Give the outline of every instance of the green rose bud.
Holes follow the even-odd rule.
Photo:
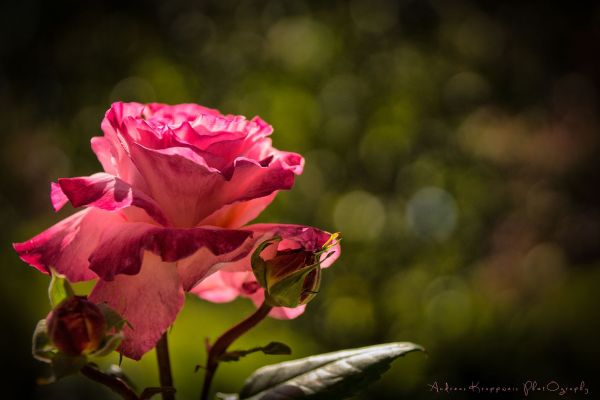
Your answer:
[[[47,319],[47,327],[48,335],[54,346],[64,353],[70,356],[76,356],[88,354],[98,349],[106,335],[107,325],[103,314],[97,305],[91,302],[84,296],[71,296],[61,302],[50,314]]]
[[[325,244],[317,251],[310,251],[302,247],[291,249],[278,250],[277,247],[282,239],[278,237],[268,240],[260,244],[253,254],[251,259],[253,271],[256,278],[265,291],[265,300],[268,305],[275,307],[286,307],[293,308],[307,303],[313,299],[318,292],[321,280],[321,262],[331,255],[328,251],[336,242],[339,234],[333,234]]]

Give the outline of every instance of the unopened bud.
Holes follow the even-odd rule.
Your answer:
[[[307,303],[313,299],[318,292],[321,280],[321,262],[329,256],[328,251],[333,245],[338,234],[332,236],[318,251],[310,251],[302,247],[292,249],[276,250],[281,238],[275,238],[267,241],[258,246],[252,257],[252,266],[256,279],[265,291],[265,300],[270,306],[294,308]],[[263,259],[263,251],[272,255]],[[270,246],[274,246],[268,251],[264,251]]]
[[[106,333],[106,322],[103,314],[99,308],[93,303],[89,301],[83,296],[73,296],[66,299],[57,306],[50,314],[47,319],[47,324],[48,334],[52,342],[59,350],[68,355],[75,356],[91,353],[98,348]]]

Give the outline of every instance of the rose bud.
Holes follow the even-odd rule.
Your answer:
[[[252,257],[252,266],[256,279],[265,291],[265,302],[274,307],[284,307],[293,308],[307,303],[315,297],[319,290],[321,279],[321,263],[333,253],[324,254],[336,243],[338,235],[334,234],[318,251],[312,251],[302,247],[279,250],[278,247],[281,242],[281,238],[275,238],[267,241],[258,246]]]
[[[98,348],[106,333],[106,322],[104,316],[99,308],[93,303],[87,300],[86,296],[73,296],[66,299],[57,306],[49,315],[47,319],[47,323],[48,335],[55,346],[64,353],[71,356],[76,356],[92,352]]]

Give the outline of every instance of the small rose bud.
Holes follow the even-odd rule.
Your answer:
[[[92,352],[98,348],[106,333],[106,322],[104,316],[99,308],[93,303],[87,300],[86,296],[72,296],[61,302],[49,315],[47,319],[47,324],[48,334],[52,342],[59,350],[68,355],[72,356],[76,356]]]
[[[290,249],[278,250],[278,244],[282,241],[278,237],[267,241],[258,246],[252,257],[252,266],[256,279],[265,290],[265,299],[268,305],[279,307],[297,307],[307,303],[313,299],[319,290],[321,279],[321,262],[329,256],[328,251],[334,244],[338,234],[334,234],[318,251],[310,251],[303,247]]]

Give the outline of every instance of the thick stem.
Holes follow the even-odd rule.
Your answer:
[[[159,341],[156,346],[156,350],[159,372],[160,386],[164,388],[167,387],[173,387],[173,382],[170,362],[168,345],[167,336],[167,332],[165,332]],[[163,400],[175,400],[174,392],[162,392],[162,396]]]
[[[124,382],[118,378],[104,373],[103,372],[88,365],[85,365],[81,370],[82,374],[88,378],[109,388],[113,391],[119,394],[123,399],[128,400],[138,400],[138,397],[134,391]]]
[[[215,373],[219,364],[219,359],[226,351],[229,346],[237,339],[246,332],[255,326],[268,315],[272,308],[264,303],[253,314],[236,325],[231,328],[218,338],[214,344],[210,348],[208,355],[203,388],[201,398],[201,400],[207,400],[210,392],[210,387]]]

